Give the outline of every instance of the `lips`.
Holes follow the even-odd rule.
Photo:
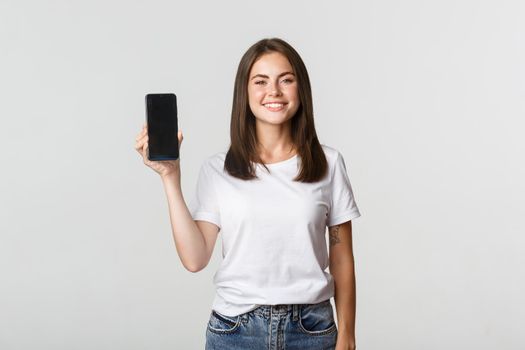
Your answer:
[[[284,109],[284,105],[280,105],[279,107],[272,107],[269,105],[265,105],[266,109],[270,110],[268,111],[276,112],[280,111]]]
[[[263,104],[263,105],[270,104],[286,104],[286,102],[282,101],[268,101],[264,103]]]
[[[279,102],[271,102],[263,104],[268,110],[276,112],[282,110],[287,103]]]

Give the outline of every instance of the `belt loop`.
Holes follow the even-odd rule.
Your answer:
[[[299,317],[299,304],[294,304],[293,307],[293,321],[296,322],[298,321]]]

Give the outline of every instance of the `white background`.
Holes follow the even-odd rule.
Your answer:
[[[0,348],[4,350],[33,349],[203,349],[207,322],[214,293],[212,278],[220,260],[220,238],[208,268],[196,274],[186,271],[179,260],[171,234],[166,200],[159,176],[144,165],[132,146],[144,120],[144,94],[152,92],[174,92],[178,96],[180,127],[185,137],[181,149],[182,184],[187,204],[193,195],[199,168],[206,157],[228,147],[233,84],[238,62],[247,48],[261,38],[275,36],[285,39],[302,55],[312,82],[316,127],[320,141],[342,152],[362,216],[353,222],[357,285],[357,346],[359,350],[484,349],[525,349],[523,330],[525,282],[524,221],[525,143],[523,139],[525,103],[525,3],[521,1],[444,0],[438,1],[239,1],[0,1],[0,99],[1,103],[0,240]]]

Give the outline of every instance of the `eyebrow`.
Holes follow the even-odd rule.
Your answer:
[[[257,74],[253,76],[250,80],[252,80],[256,78],[257,77],[265,78],[269,78],[269,76],[262,74]],[[285,75],[290,74],[294,76],[296,75],[292,72],[287,71],[287,72],[280,73],[278,76],[278,78]]]

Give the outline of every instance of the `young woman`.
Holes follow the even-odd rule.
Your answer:
[[[240,61],[235,81],[230,132],[231,144],[227,152],[219,152],[207,158],[201,167],[195,195],[188,208],[182,195],[180,179],[180,160],[152,162],[147,159],[148,136],[146,126],[138,136],[135,148],[142,155],[144,162],[161,176],[168,200],[172,229],[177,251],[184,266],[193,273],[199,271],[207,265],[213,252],[218,233],[222,233],[223,259],[214,277],[216,292],[206,332],[206,349],[316,349],[355,349],[355,285],[351,220],[360,216],[346,170],[344,159],[339,151],[319,142],[315,130],[310,82],[306,68],[298,53],[282,38],[261,39],[249,48]],[[336,327],[330,297],[335,299],[338,322]],[[326,226],[329,232],[329,253],[326,245]],[[179,131],[179,146],[184,137]]]

